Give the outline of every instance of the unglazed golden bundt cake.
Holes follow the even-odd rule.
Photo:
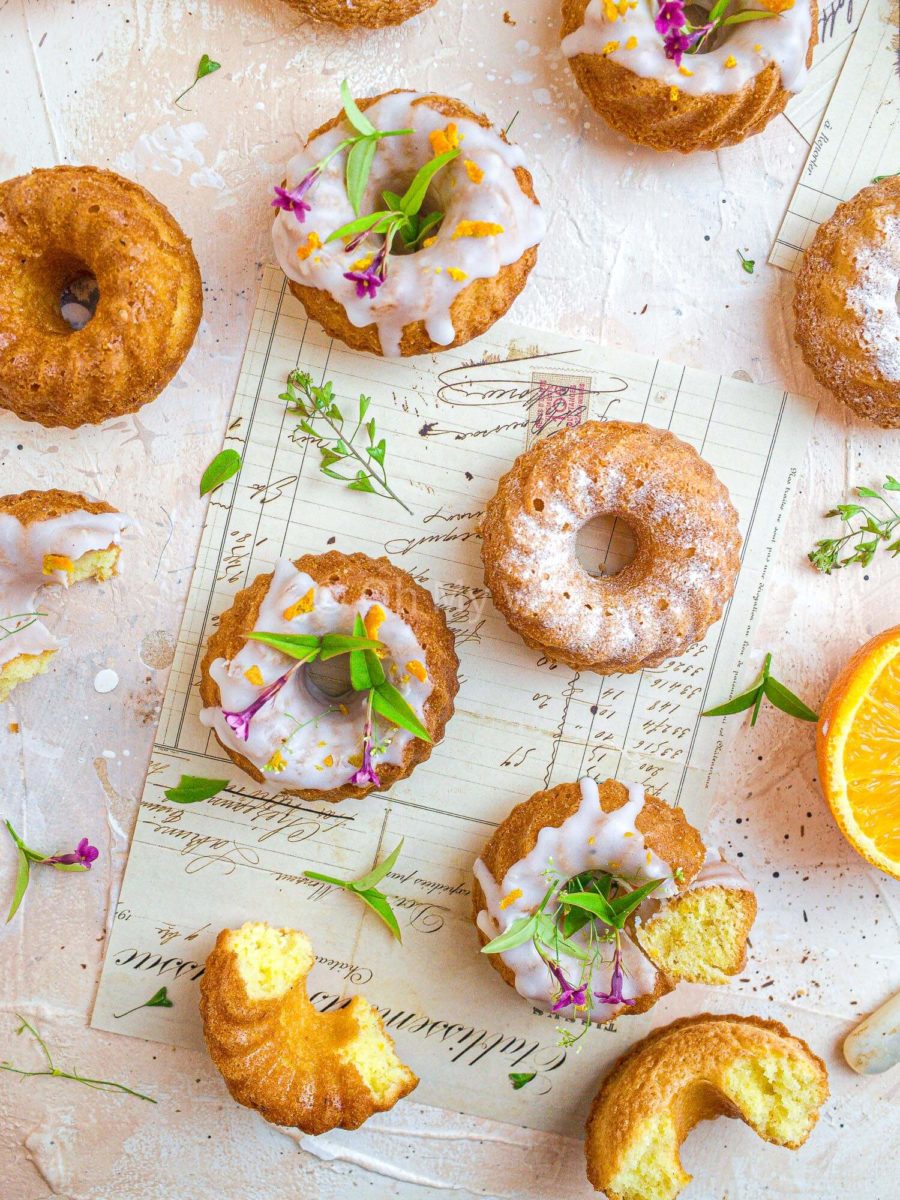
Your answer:
[[[591,421],[555,433],[518,457],[487,506],[481,524],[485,582],[500,613],[529,646],[577,670],[628,673],[655,666],[700,640],[719,617],[736,584],[741,540],[735,511],[713,468],[688,444],[657,427],[616,421]],[[636,551],[633,561],[615,576],[593,578],[578,562],[576,543],[579,530],[593,518],[605,515],[620,517],[635,535]]]
[[[362,27],[373,28],[396,25],[402,23],[433,5],[436,0],[289,0],[290,4],[309,19],[335,25],[344,28]]]
[[[333,1128],[356,1129],[374,1113],[386,1111],[416,1087],[419,1079],[398,1059],[377,1011],[359,995],[345,1007],[327,1014],[318,1012],[307,997],[306,978],[315,961],[308,938],[298,930],[276,929],[261,922],[248,922],[237,930],[222,930],[209,957],[200,984],[200,1010],[208,1049],[233,1098],[275,1124],[296,1127],[308,1134],[321,1134]]]
[[[357,213],[346,191],[346,149],[327,157],[353,130],[343,112],[311,134],[304,149],[288,163],[285,188],[276,189],[273,241],[277,260],[308,315],[352,348],[386,356],[425,354],[461,345],[484,332],[513,304],[535,263],[545,224],[521,150],[492,129],[489,120],[457,100],[438,95],[395,91],[356,102],[367,118],[378,130],[402,130],[404,135],[379,138],[365,192]],[[399,231],[389,241],[381,231],[334,237],[356,219],[385,210],[385,190],[408,187],[419,170],[442,155],[451,155],[429,183],[419,220],[437,216],[426,237],[405,244]]]
[[[46,671],[60,644],[39,618],[35,596],[43,586],[56,583],[66,587],[85,580],[105,581],[117,574],[122,534],[131,522],[110,505],[76,493],[53,489],[0,497],[0,704],[7,699],[14,687]]]
[[[766,1141],[794,1149],[805,1143],[829,1094],[826,1067],[801,1039],[792,1036],[781,1023],[752,1017],[700,1015],[663,1026],[638,1043],[613,1066],[594,1102],[587,1123],[586,1151],[588,1179],[611,1200],[674,1200],[691,1178],[682,1167],[679,1154],[681,1143],[697,1123],[720,1116],[739,1117]]]
[[[761,130],[783,110],[789,98],[803,86],[817,38],[817,0],[753,0],[723,9],[724,18],[752,8],[766,13],[770,19],[720,26],[704,40],[696,41],[682,21],[692,18],[695,30],[704,23],[711,4],[683,5],[676,0],[562,0],[562,45],[578,84],[595,110],[609,124],[635,142],[662,151],[713,150],[740,142]],[[670,44],[680,31],[681,41]]]
[[[719,984],[744,967],[748,934],[757,909],[748,881],[716,855],[707,855],[700,835],[682,814],[636,785],[584,778],[579,784],[563,784],[538,793],[512,810],[492,836],[474,867],[473,914],[483,949],[538,913],[542,922],[535,938],[485,951],[503,980],[536,1006],[585,1022],[599,1023],[649,1009],[681,980]],[[639,888],[645,888],[617,937],[602,916],[573,929],[569,898],[574,893],[599,894],[617,906]],[[559,933],[567,938],[570,946],[560,945]]]
[[[389,560],[333,552],[277,562],[274,573],[258,576],[221,616],[201,665],[202,722],[210,728],[231,759],[257,781],[291,794],[332,802],[386,789],[428,758],[453,712],[458,683],[454,639],[444,615],[427,590]],[[378,661],[388,683],[400,694],[429,735],[427,740],[392,721],[387,708],[369,708],[366,690],[352,690],[352,678],[326,694],[311,675],[309,667],[268,644],[247,637],[251,631],[292,636],[352,635],[358,617],[367,636],[381,642]]]
[[[142,187],[114,173],[92,167],[59,166],[35,171],[0,184],[0,404],[22,418],[47,426],[95,424],[131,412],[155,398],[175,374],[192,345],[202,311],[201,279],[190,243],[166,208]],[[94,315],[81,329],[72,328],[60,311],[61,295],[75,278],[93,274],[100,294]]]
[[[861,416],[885,427],[900,427],[900,226],[900,176],[891,176],[860,191],[853,199],[839,205],[833,215],[819,227],[797,273],[794,304],[795,336],[806,362],[820,383]]]

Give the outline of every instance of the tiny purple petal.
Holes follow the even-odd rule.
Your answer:
[[[660,5],[659,10],[654,22],[656,29],[660,34],[665,35],[673,31],[681,30],[686,22],[686,17],[683,0],[665,0]]]
[[[274,187],[275,197],[271,202],[272,206],[284,211],[293,212],[299,222],[303,223],[307,212],[311,211],[311,206],[304,200],[304,196],[314,184],[320,173],[320,168],[316,167],[304,177],[296,187],[290,190],[278,186]]]
[[[555,963],[547,962],[548,967],[560,986],[560,995],[552,1007],[554,1013],[571,1006],[578,1008],[586,1006],[586,990],[584,986],[577,987],[567,981],[561,969]]]
[[[377,289],[383,284],[384,280],[374,273],[372,266],[363,271],[352,271],[344,273],[344,278],[356,283],[356,294],[358,298],[365,298],[374,299],[377,293]]]
[[[614,955],[610,989],[609,993],[594,992],[594,996],[603,1004],[632,1006],[636,1003],[634,999],[625,998],[622,993],[622,987],[624,980],[624,974],[622,968],[621,951],[617,948]]]
[[[88,837],[83,837],[78,844],[75,851],[42,859],[42,863],[48,865],[80,865],[89,870],[92,864],[99,856],[99,850],[90,843]]]
[[[222,711],[225,722],[235,735],[245,741],[248,741],[251,720],[262,707],[279,692],[297,667],[295,666],[262,690],[254,701],[246,709],[239,711]]]

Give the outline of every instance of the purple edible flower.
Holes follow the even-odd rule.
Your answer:
[[[90,843],[88,837],[83,837],[79,842],[74,852],[49,857],[41,860],[45,865],[79,865],[88,870],[91,868],[91,864],[99,857],[99,850]]]
[[[223,710],[223,716],[229,728],[239,737],[246,741],[248,740],[251,720],[262,707],[279,692],[292,674],[298,663],[275,681],[264,688],[253,702],[246,709],[236,712]]]
[[[299,222],[303,223],[307,212],[311,211],[311,207],[303,198],[316,181],[321,171],[321,167],[314,167],[300,182],[295,188],[288,190],[279,186],[274,186],[275,196],[270,205],[286,212],[293,212]]]
[[[667,58],[674,61],[677,67],[681,65],[683,54],[690,50],[694,40],[693,36],[684,34],[674,28],[665,36],[664,43],[665,53]]]
[[[378,289],[385,281],[387,273],[387,262],[388,240],[386,239],[372,262],[365,270],[345,272],[344,277],[356,284],[356,293],[358,298],[367,297],[374,300]]]
[[[577,987],[567,981],[561,969],[555,963],[547,962],[548,967],[560,986],[560,995],[550,1011],[557,1012],[572,1005],[576,1008],[584,1007],[586,1003],[586,988],[582,986]]]
[[[673,31],[680,31],[686,23],[686,17],[683,0],[665,0],[660,5],[659,10],[654,22],[656,30],[662,35],[666,35]]]
[[[608,993],[595,992],[596,999],[604,1004],[632,1006],[636,1003],[634,999],[625,998],[622,993],[622,987],[624,980],[624,974],[622,968],[622,959],[620,949],[617,945],[614,955],[610,989]]]
[[[363,740],[363,760],[361,766],[350,779],[349,783],[359,786],[365,786],[372,785],[380,788],[380,779],[374,767],[372,760],[372,726],[371,703],[370,699]]]

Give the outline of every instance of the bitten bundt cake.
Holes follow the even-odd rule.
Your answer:
[[[681,1165],[680,1145],[696,1123],[720,1116],[739,1117],[766,1141],[794,1149],[805,1143],[829,1094],[826,1067],[804,1042],[776,1021],[730,1015],[703,1014],[674,1022],[650,1034],[619,1059],[606,1078],[591,1108],[586,1131],[587,1174],[592,1185],[612,1200],[673,1200],[692,1178]]]
[[[839,205],[833,215],[819,227],[797,273],[794,304],[796,341],[818,381],[860,416],[885,427],[900,427],[900,308],[900,176],[890,176],[860,191],[853,199]]]
[[[610,125],[635,142],[663,151],[713,150],[740,142],[762,130],[804,85],[817,37],[817,0],[729,0],[714,5],[707,0],[562,0],[562,47],[578,84],[595,110]]]
[[[200,1010],[208,1049],[233,1098],[275,1124],[295,1127],[308,1134],[321,1134],[333,1128],[356,1129],[374,1113],[386,1111],[416,1087],[419,1079],[398,1059],[377,1011],[359,995],[337,1011],[319,1013],[307,996],[306,979],[315,962],[310,942],[301,931],[274,928],[262,922],[247,922],[239,930],[221,930],[200,982]]]
[[[144,188],[112,172],[92,167],[59,166],[0,182],[0,404],[21,418],[49,426],[94,424],[134,411],[156,397],[173,377],[193,344],[202,309],[201,279],[192,246],[170,213]],[[65,320],[60,306],[73,280],[93,276],[99,296],[92,318],[76,329]]]
[[[385,559],[331,552],[278,562],[273,573],[258,576],[221,616],[201,665],[202,722],[210,728],[233,761],[259,782],[308,799],[336,801],[386,789],[428,758],[452,714],[458,685],[455,643],[442,610],[411,576]],[[331,678],[315,678],[315,671],[324,660],[339,669]]]
[[[672,808],[637,785],[583,778],[579,784],[561,784],[518,805],[495,831],[474,867],[473,912],[483,950],[503,979],[536,1006],[593,1024],[648,1010],[680,980],[721,983],[744,966],[747,937],[756,912],[755,898],[746,880],[716,856],[707,856],[700,834],[688,823],[681,810]]]
[[[667,431],[649,425],[591,420],[547,437],[518,457],[487,506],[481,524],[485,581],[497,609],[527,645],[578,670],[627,673],[658,665],[670,656],[682,654],[718,620],[736,582],[741,541],[737,515],[714,469],[690,446]],[[637,546],[633,560],[615,576],[591,577],[577,559],[576,542],[580,528],[603,514],[619,517],[633,532]]]
[[[64,587],[86,580],[103,581],[117,575],[122,535],[131,521],[108,504],[76,493],[55,490],[33,491],[0,497],[0,682],[0,703],[4,702],[16,686],[46,671],[60,644],[39,618],[48,614],[36,611],[36,595],[46,584],[60,584]]]
[[[343,28],[363,27],[372,28],[396,25],[402,23],[433,5],[436,0],[288,0],[291,4],[309,19],[331,24]]]
[[[521,150],[492,129],[488,120],[457,100],[438,95],[395,91],[354,103],[345,95],[345,111],[311,134],[305,148],[289,162],[285,187],[276,189],[273,237],[276,256],[293,292],[313,319],[352,348],[386,356],[422,354],[461,345],[484,332],[505,313],[524,286],[544,231],[544,221]],[[356,165],[364,149],[369,153],[367,182],[361,195],[348,194],[348,158],[353,154]],[[361,127],[397,134],[360,142]]]

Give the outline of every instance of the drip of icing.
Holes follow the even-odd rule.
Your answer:
[[[711,849],[707,851],[706,857],[702,867],[684,890],[688,891],[705,887],[719,887],[753,892],[753,888],[738,868],[726,861],[720,852]]]
[[[859,276],[858,282],[846,292],[846,301],[860,319],[862,326],[862,339],[874,357],[879,370],[886,380],[900,382],[900,308],[898,304],[898,291],[900,287],[900,216],[887,215],[881,223],[881,235],[879,240],[865,243],[855,252],[855,263]]]
[[[345,786],[360,765],[366,717],[366,694],[353,692],[331,703],[312,687],[304,667],[300,667],[268,703],[252,718],[247,741],[237,736],[225,721],[224,712],[241,711],[253,703],[263,689],[281,676],[293,665],[282,653],[262,643],[248,640],[231,662],[218,657],[208,671],[220,690],[220,707],[203,708],[199,716],[203,724],[213,729],[222,743],[248,759],[279,787],[324,790]],[[382,663],[389,681],[399,690],[421,721],[432,685],[425,652],[408,624],[376,600],[364,598],[351,605],[340,601],[341,587],[319,586],[308,574],[298,571],[289,559],[279,559],[253,628],[260,632],[321,635],[330,632],[352,635],[356,614],[364,617],[376,605],[385,613],[377,638],[388,647]],[[380,721],[375,715],[376,743],[385,746],[373,756],[376,769],[383,764],[399,764],[413,735],[402,728]],[[422,663],[426,668],[424,681],[406,669],[410,662]],[[299,602],[310,609],[287,619],[283,615]],[[248,670],[256,681],[245,677]]]
[[[502,267],[513,263],[542,239],[546,227],[540,207],[523,194],[514,170],[525,163],[519,147],[507,145],[497,133],[468,118],[452,118],[459,135],[460,155],[439,172],[429,190],[430,207],[445,213],[433,244],[410,254],[390,254],[387,279],[374,299],[357,296],[355,282],[343,278],[354,262],[376,254],[382,238],[372,234],[353,253],[347,253],[341,240],[325,244],[330,233],[357,218],[347,196],[345,181],[346,151],[335,156],[304,198],[312,207],[301,224],[291,212],[279,211],[273,226],[274,249],[281,268],[294,282],[327,291],[345,310],[350,324],[360,328],[376,323],[383,355],[398,356],[404,326],[422,320],[429,337],[439,345],[449,345],[456,336],[449,311],[455,299],[473,279],[494,277]],[[428,135],[446,128],[450,120],[410,91],[384,96],[365,111],[368,118],[378,129],[412,128],[412,135],[380,139],[360,210],[363,214],[384,209],[383,190],[403,191],[418,170],[434,156]],[[295,188],[314,166],[348,134],[344,122],[316,138],[289,162],[286,173],[287,189]],[[453,237],[459,221],[501,224],[504,232],[486,237]],[[484,174],[478,184],[471,178],[465,161],[473,162]],[[309,251],[311,232],[324,244]]]
[[[730,26],[724,43],[705,53],[685,54],[681,65],[693,73],[687,76],[666,56],[663,38],[653,24],[659,8],[655,0],[637,0],[636,6],[614,21],[606,20],[607,5],[601,0],[591,0],[585,11],[583,25],[562,40],[563,53],[570,58],[580,54],[600,55],[611,42],[619,46],[607,56],[614,62],[641,77],[652,79],[692,96],[713,94],[728,95],[738,92],[770,63],[775,63],[780,73],[783,87],[794,94],[802,88],[807,75],[806,60],[812,27],[810,0],[794,0],[793,6],[776,17]],[[756,0],[740,0],[735,12],[760,7]],[[631,37],[638,39],[632,50],[624,47]]]
[[[474,863],[474,874],[484,894],[486,907],[477,914],[476,925],[490,940],[507,930],[518,918],[531,915],[540,904],[548,888],[547,869],[563,882],[589,869],[609,870],[640,883],[665,879],[655,893],[664,898],[677,893],[670,866],[647,847],[642,834],[636,829],[636,821],[644,806],[644,790],[640,785],[626,784],[629,798],[625,805],[607,814],[601,808],[597,783],[591,778],[580,780],[581,801],[578,809],[560,825],[542,828],[532,850],[509,869],[499,885],[480,858]],[[555,984],[549,969],[530,940],[499,955],[515,976],[516,991],[540,1007],[552,1007]],[[620,938],[625,979],[622,994],[630,1000],[653,992],[658,973],[631,938],[623,933]],[[594,976],[592,990],[609,990],[614,943],[601,943],[604,964],[611,967]],[[619,1010],[619,1005],[603,1005],[592,998],[590,1021],[601,1024]],[[581,962],[563,953],[558,963],[567,979],[578,980],[581,975]],[[576,944],[587,946],[586,930],[571,938]],[[552,917],[558,906],[554,896],[544,910]],[[571,1007],[561,1010],[562,1016],[583,1016]]]
[[[47,555],[64,557],[74,562],[87,553],[105,550],[120,543],[123,532],[131,525],[130,519],[118,512],[93,513],[80,510],[26,525],[10,513],[0,514],[0,620],[6,628],[15,632],[0,639],[0,667],[21,655],[38,655],[58,649],[60,644],[43,623],[28,617],[9,620],[13,615],[35,612],[37,605],[36,595],[43,586],[55,582],[68,588],[69,576],[63,568],[45,575],[44,564]]]

